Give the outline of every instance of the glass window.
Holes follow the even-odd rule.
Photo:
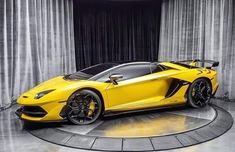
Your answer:
[[[161,65],[157,63],[152,63],[150,66],[152,73],[155,73],[160,72],[166,70],[166,67],[164,67]]]
[[[97,75],[102,72],[118,65],[119,64],[113,63],[102,63],[104,64],[100,64],[89,67],[75,73],[67,75],[64,77],[65,79],[74,80],[85,80],[89,79],[94,76]]]
[[[102,72],[113,67],[119,65],[116,63],[102,63],[104,64],[100,64],[89,67],[82,70],[79,72],[87,73],[85,74],[91,75],[93,76]]]
[[[98,79],[97,80],[97,81],[104,82],[109,82],[109,76],[113,74],[118,74],[123,75],[123,78],[118,81],[121,81],[126,80],[142,76],[146,75],[151,73],[150,68],[150,64],[135,64],[131,65],[127,65],[122,67],[120,67],[109,72],[109,73]]]

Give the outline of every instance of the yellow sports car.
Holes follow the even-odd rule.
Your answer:
[[[100,116],[112,113],[143,110],[149,109],[183,105],[188,104],[193,107],[198,108],[206,105],[215,93],[218,87],[217,78],[217,72],[211,68],[218,66],[219,62],[208,60],[204,61],[196,60],[186,60],[188,61],[168,62],[139,62],[119,63],[105,63],[92,66],[75,73],[63,76],[59,76],[44,82],[24,93],[18,98],[17,103],[22,106],[15,112],[19,117],[24,120],[44,122],[45,121],[55,121],[68,120],[75,124],[90,124],[97,120]],[[207,64],[211,66],[204,66]]]

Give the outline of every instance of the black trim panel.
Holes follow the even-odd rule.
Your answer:
[[[38,106],[24,106],[20,107],[20,108],[16,110],[16,114],[20,117],[23,113],[24,114],[31,117],[44,117],[47,113],[45,110]]]
[[[168,98],[172,96],[183,86],[189,84],[189,82],[183,80],[175,79],[175,77],[172,81],[170,86],[165,96],[165,98]]]
[[[63,118],[66,118],[66,106],[64,106],[61,111],[59,115]]]

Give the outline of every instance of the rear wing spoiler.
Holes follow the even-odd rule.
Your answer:
[[[205,63],[207,63],[211,65],[206,67],[207,69],[211,69],[213,67],[218,67],[219,66],[219,62],[218,61],[210,60],[202,60],[196,59],[194,60],[185,60],[175,62],[177,63],[182,63],[190,66],[195,67],[199,64],[197,63],[202,63],[202,67],[205,67]],[[188,63],[190,64],[187,64]]]

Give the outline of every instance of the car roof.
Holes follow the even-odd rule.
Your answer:
[[[128,61],[118,61],[116,62],[109,62],[99,63],[102,64],[112,64],[123,65],[127,65],[140,64],[144,64],[157,63],[155,62],[141,61],[130,61],[132,62]],[[97,63],[96,65],[98,65]]]

